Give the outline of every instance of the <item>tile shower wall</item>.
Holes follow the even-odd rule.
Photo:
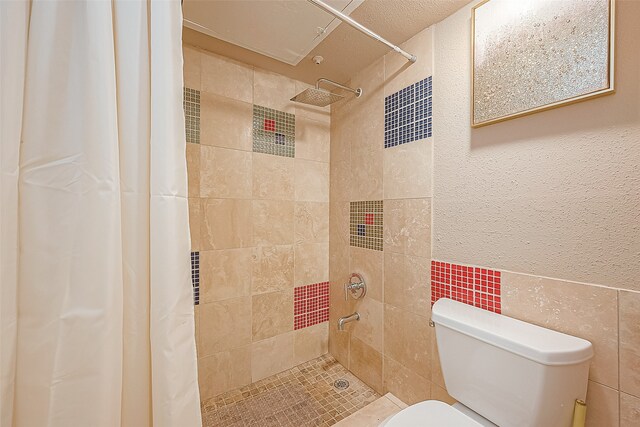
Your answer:
[[[294,105],[288,99],[306,87],[302,83],[193,48],[185,45],[185,105],[188,133],[187,153],[192,251],[199,252],[199,304],[196,308],[197,342],[201,396],[203,400],[283,371],[328,352],[328,290],[324,284],[328,281],[329,146],[330,118],[328,110]],[[308,289],[317,291],[314,298],[305,298],[304,322],[295,323],[294,310],[300,291]]]
[[[352,372],[380,393],[391,392],[409,404],[431,397],[447,396],[445,390],[432,379],[439,374],[433,329],[429,327],[431,305],[430,282],[431,250],[431,163],[433,139],[431,129],[431,34],[426,32],[407,42],[405,48],[418,56],[418,62],[410,67],[401,56],[391,53],[352,77],[350,86],[363,88],[364,94],[359,99],[349,98],[333,105],[331,128],[330,252],[331,309],[329,351]],[[369,287],[365,299],[344,301],[343,286],[353,272],[361,273]],[[347,324],[345,332],[336,331],[337,319],[355,311],[361,313],[360,321]]]
[[[491,252],[492,259],[511,260],[513,253],[500,254],[513,242],[538,243],[531,235],[515,238],[523,230],[497,231],[496,214],[510,216],[498,224],[512,225],[514,208],[504,209],[504,202],[529,206],[530,181],[539,177],[549,181],[549,173],[577,161],[573,157],[592,151],[595,157],[616,156],[608,162],[637,169],[636,162],[620,163],[620,153],[630,153],[627,138],[614,133],[624,124],[624,132],[639,132],[637,116],[632,121],[624,106],[640,98],[634,77],[640,67],[633,45],[639,31],[631,16],[640,12],[638,2],[619,2],[617,45],[617,95],[607,97],[473,131],[469,130],[469,27],[470,5],[433,27],[423,31],[404,44],[402,48],[418,55],[418,63],[408,66],[402,58],[391,53],[353,77],[351,85],[362,85],[370,98],[344,102],[332,109],[331,138],[330,270],[331,297],[330,352],[354,373],[380,392],[392,392],[409,404],[428,398],[454,402],[446,391],[433,330],[427,326],[431,308],[431,289],[475,304],[477,300],[464,290],[469,288],[469,270],[453,282],[451,277],[441,277],[448,258],[483,265],[494,270],[494,292],[498,271],[502,314],[591,340],[595,351],[589,374],[587,426],[637,426],[640,414],[640,281],[621,279],[637,262],[605,262],[593,256],[589,262],[569,262],[560,275],[610,276],[616,282],[593,284],[512,271],[490,260],[474,259]],[[446,74],[434,73],[434,86],[437,109],[433,111],[433,137],[429,139],[439,154],[432,169],[432,147],[419,141],[391,146],[384,138],[384,98],[431,75],[432,55],[439,70],[448,70]],[[384,251],[380,252],[349,246],[349,203],[353,200],[384,200]],[[540,212],[545,212],[545,229],[538,234],[550,233],[532,255],[552,258],[556,249],[581,248],[598,240],[590,239],[571,241],[563,238],[568,219],[544,205],[550,191],[544,191],[545,199],[517,217],[529,226],[539,225]],[[618,249],[609,251],[618,258],[634,254],[627,238],[633,238],[628,221],[607,227],[611,212],[597,220],[588,206],[582,206],[577,227],[611,235],[610,229],[626,230]],[[353,270],[365,274],[370,293],[362,302],[344,301],[342,286]],[[566,153],[579,140],[590,146],[602,139],[592,128],[595,116],[611,136],[603,141],[607,148]],[[606,167],[602,172],[612,188],[630,188],[622,179],[635,176],[630,169],[612,175]],[[357,309],[363,317],[359,323],[347,325],[347,333],[335,330],[336,318]],[[598,162],[577,172],[580,188],[598,186],[589,176],[601,169]],[[431,215],[440,235],[432,240],[438,265],[431,280]],[[503,188],[520,184],[527,195],[517,198]],[[475,230],[478,238],[460,238],[460,231]],[[557,258],[536,265],[543,270],[556,264]],[[594,194],[584,194],[577,203],[592,203]],[[489,204],[486,199],[496,194],[508,197]],[[528,134],[538,134],[539,142],[522,140]],[[437,203],[432,211],[432,175]],[[555,157],[543,153],[549,149],[561,151]],[[442,201],[448,191],[452,194],[448,205]],[[620,37],[621,27],[634,36]],[[469,226],[451,218],[465,219],[468,214]],[[567,173],[558,176],[557,182],[566,182]],[[567,199],[564,187],[553,187]],[[505,244],[489,243],[501,236]],[[544,163],[534,151],[550,161]],[[580,129],[571,129],[578,122]],[[612,141],[619,145],[609,148]]]

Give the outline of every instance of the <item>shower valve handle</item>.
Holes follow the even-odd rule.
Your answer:
[[[349,282],[345,283],[344,287],[345,295],[345,301],[347,301],[350,293],[351,297],[355,299],[359,299],[363,298],[366,294],[366,284],[362,276],[357,273],[353,273],[350,277]]]

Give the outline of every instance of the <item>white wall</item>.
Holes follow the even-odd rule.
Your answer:
[[[470,69],[470,5],[435,26],[434,117],[434,181],[433,258],[629,289],[640,290],[640,57],[640,24],[640,1],[617,1],[616,70],[616,94],[472,130],[469,125]]]

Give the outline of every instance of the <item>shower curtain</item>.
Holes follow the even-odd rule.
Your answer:
[[[184,120],[182,106],[181,6],[179,1],[84,0],[66,1],[0,1],[0,427],[201,426],[198,389],[190,266]]]

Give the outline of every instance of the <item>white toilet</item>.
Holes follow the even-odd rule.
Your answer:
[[[448,299],[440,299],[434,304],[432,312],[442,369],[448,393],[459,402],[452,406],[434,399],[410,406],[384,421],[380,426],[389,427],[469,427],[490,426],[511,427],[571,427],[576,398],[584,400],[586,396],[589,362],[593,354],[592,346],[589,341],[530,324]]]

